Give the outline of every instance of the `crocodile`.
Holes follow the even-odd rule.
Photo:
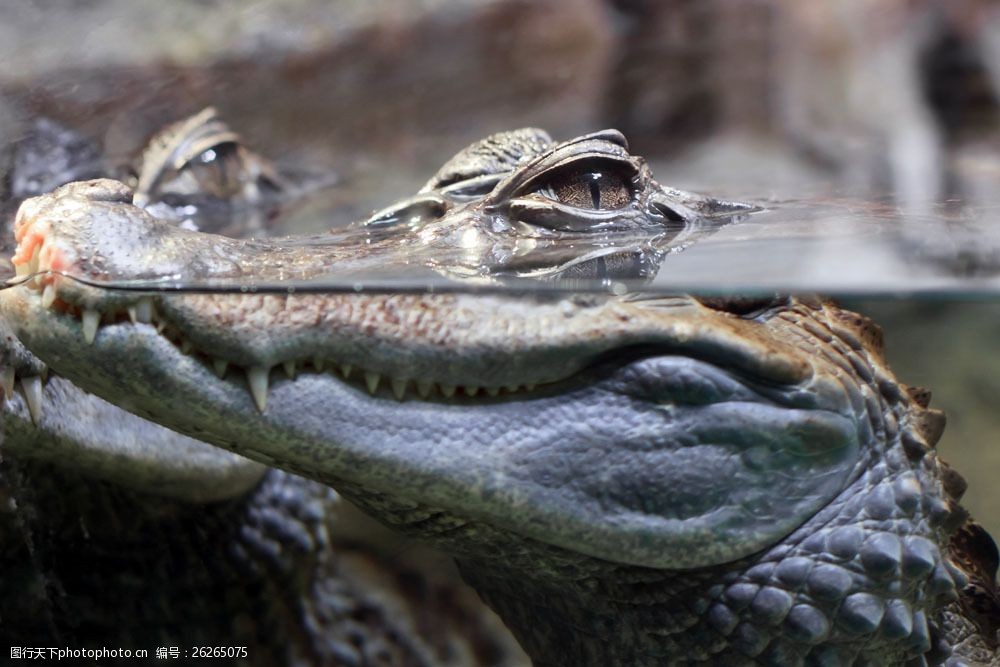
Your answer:
[[[18,286],[0,292],[0,302],[17,337],[57,373],[119,406],[205,442],[326,484],[390,527],[452,553],[463,576],[511,629],[536,665],[739,665],[998,664],[997,547],[959,504],[965,483],[934,452],[945,423],[926,390],[901,383],[886,365],[880,328],[867,318],[813,296],[703,296],[642,291],[525,290],[519,279],[608,279],[650,272],[641,239],[657,238],[658,258],[739,205],[661,187],[618,132],[606,131],[558,143],[538,129],[488,137],[449,161],[418,194],[325,241],[265,240],[241,243],[168,226],[134,205],[131,189],[109,179],[72,184],[22,204],[16,220]],[[348,275],[402,262],[467,286],[466,291],[365,292],[297,289],[336,270]],[[152,291],[150,280],[186,276],[187,290]],[[539,256],[538,247],[568,249],[557,261]],[[273,293],[247,293],[268,284],[292,288]],[[509,289],[477,290],[513,280]],[[150,314],[131,322],[129,308]]]
[[[4,398],[0,407],[0,493],[4,499],[0,517],[0,638],[6,645],[62,649],[97,651],[105,647],[150,653],[156,648],[193,661],[197,650],[220,665],[406,665],[416,667],[523,664],[524,658],[497,620],[468,592],[442,558],[388,537],[328,487],[224,451],[134,416],[52,373],[11,334],[7,321],[0,316],[0,362]],[[40,118],[12,152],[7,192],[12,201],[53,189],[65,180],[115,171],[135,184],[138,201],[172,224],[242,233],[262,233],[255,225],[313,186],[284,175],[246,147],[211,108],[157,132],[134,161],[116,170],[107,164],[99,148],[71,129]]]

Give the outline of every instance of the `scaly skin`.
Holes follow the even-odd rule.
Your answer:
[[[456,591],[446,576],[432,577],[392,555],[383,556],[338,534],[335,508],[342,503],[331,489],[271,469],[258,487],[227,503],[193,504],[166,500],[56,468],[8,461],[0,468],[0,487],[10,500],[0,513],[3,617],[0,639],[4,644],[98,649],[103,646],[148,650],[174,646],[190,657],[193,647],[245,647],[245,652],[213,659],[214,664],[274,666],[404,665],[419,667],[513,664],[510,648],[478,611],[474,600]]]
[[[381,520],[452,551],[466,577],[501,615],[539,665],[774,664],[942,664],[952,651],[997,663],[995,551],[957,504],[962,485],[931,449],[943,427],[943,415],[928,408],[929,393],[900,384],[885,364],[879,330],[863,317],[812,298],[734,299],[586,295],[330,294],[261,295],[122,292],[101,284],[175,273],[215,281],[315,277],[334,261],[350,270],[393,260],[406,247],[408,261],[447,275],[486,278],[561,273],[607,277],[618,251],[524,269],[519,241],[607,238],[608,229],[677,238],[699,227],[718,204],[661,188],[613,132],[553,145],[536,132],[524,131],[478,144],[442,170],[416,199],[373,217],[361,232],[387,227],[373,243],[360,244],[348,233],[325,245],[236,244],[167,227],[131,205],[128,189],[107,180],[73,185],[25,204],[17,217],[18,263],[34,284],[0,294],[21,341],[55,369],[91,391],[209,442],[332,485]],[[157,314],[150,323],[133,323],[119,314],[141,303]],[[272,367],[287,364],[294,377],[271,376]],[[218,358],[231,368],[221,379],[212,371]],[[451,251],[467,233],[475,242]]]

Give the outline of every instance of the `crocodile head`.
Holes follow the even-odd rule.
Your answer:
[[[729,205],[660,187],[615,132],[554,144],[536,130],[488,138],[459,155],[420,194],[348,232],[302,242],[236,242],[166,226],[131,204],[132,192],[113,181],[80,182],[24,204],[18,215],[16,264],[25,278],[0,298],[18,337],[56,371],[114,403],[194,437],[333,485],[386,523],[437,542],[457,556],[466,576],[504,617],[539,664],[657,664],[685,657],[706,662],[792,664],[804,661],[895,663],[915,656],[939,661],[948,651],[938,612],[955,598],[965,575],[950,562],[948,536],[962,519],[955,482],[931,450],[943,426],[942,414],[927,408],[928,394],[901,385],[886,367],[877,326],[820,299],[511,293],[154,293],[114,289],[114,282],[173,276],[218,281],[309,279],[336,267],[347,272],[400,263],[475,281],[510,275],[615,276],[623,253],[637,255],[635,235],[665,253]],[[578,248],[557,261],[531,259],[539,243]],[[607,250],[619,232],[632,240]]]

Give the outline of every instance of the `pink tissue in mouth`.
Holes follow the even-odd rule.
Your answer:
[[[26,229],[24,233],[19,235],[18,239],[19,243],[11,260],[13,264],[18,265],[29,262],[37,246],[44,244],[44,235],[36,231],[32,227]]]
[[[38,265],[38,271],[53,271],[60,272],[69,267],[70,263],[57,245],[45,243],[45,234],[48,230],[48,225],[43,225],[41,229],[36,224],[28,224],[19,229],[19,243],[11,260],[14,265],[20,265],[30,262],[35,251],[39,248]],[[52,276],[47,276],[42,279],[46,283],[52,280]]]

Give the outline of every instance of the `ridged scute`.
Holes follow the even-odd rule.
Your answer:
[[[997,575],[1000,564],[1000,554],[992,537],[976,522],[969,520],[952,536],[949,547],[953,567],[958,569],[967,577],[959,592],[958,606],[966,619],[975,625],[986,649],[1000,652],[1000,588],[997,583]]]
[[[878,362],[884,363],[884,337],[882,329],[869,318],[861,314],[855,312],[837,308],[831,311],[836,322],[841,326],[838,331],[842,338],[852,343],[857,342],[856,346],[852,344],[856,349],[863,348]]]
[[[946,416],[944,412],[936,409],[925,408],[914,411],[911,417],[913,426],[928,443],[932,447],[936,445],[944,431],[946,423]]]
[[[535,128],[524,128],[516,130],[498,133],[476,142],[464,149],[443,165],[424,189],[434,189],[477,176],[508,173],[530,158],[540,154],[552,146],[553,142],[549,134],[543,130]]]
[[[925,408],[929,407],[932,397],[932,393],[930,389],[917,386],[911,386],[907,385],[904,389],[914,403],[920,407]]]

